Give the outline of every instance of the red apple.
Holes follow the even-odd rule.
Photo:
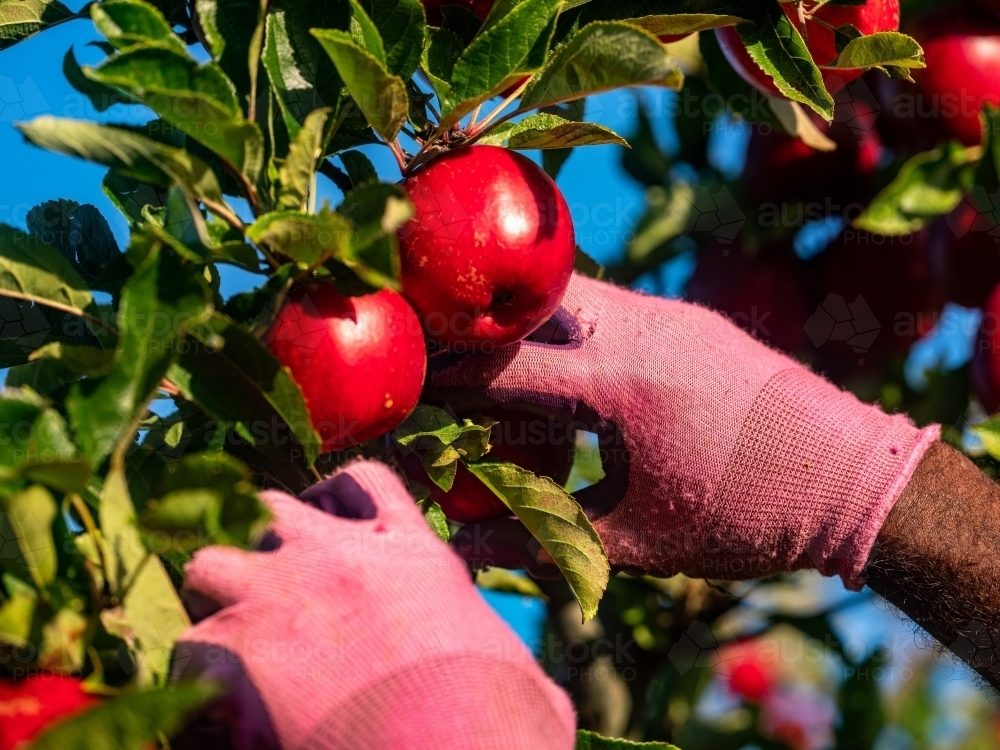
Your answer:
[[[495,1],[496,0],[421,0],[424,7],[428,23],[439,27],[443,21],[442,6],[460,6],[472,12],[481,20],[485,20]]]
[[[743,176],[747,197],[761,210],[769,204],[780,206],[793,203],[807,213],[798,219],[820,218],[842,210],[852,204],[860,211],[870,198],[881,153],[881,141],[873,126],[856,133],[845,122],[835,122],[828,126],[824,123],[816,123],[837,146],[835,151],[816,151],[797,138],[778,132],[763,133],[755,129],[750,140]]]
[[[419,321],[411,308],[399,294],[388,289],[362,296],[346,297],[339,294],[332,284],[316,283],[293,290],[279,312],[265,339],[269,349],[290,372],[302,390],[314,425],[322,438],[324,451],[346,448],[383,434],[397,427],[413,410],[421,392],[426,366],[425,344]]]
[[[755,658],[748,658],[733,668],[728,677],[728,682],[730,689],[750,703],[755,704],[760,703],[772,690],[774,686],[771,672],[765,665]]]
[[[907,30],[922,45],[927,68],[913,71],[913,77],[921,93],[910,116],[924,119],[933,118],[948,136],[970,146],[980,144],[982,135],[979,113],[985,103],[1000,104],[1000,22],[995,15],[965,6],[943,8],[920,17]]]
[[[893,31],[899,29],[900,15],[899,0],[869,0],[863,4],[850,6],[824,5],[811,14],[811,9],[817,3],[807,1],[803,6],[807,15],[834,27],[840,27],[848,23],[865,35],[880,31]],[[743,44],[736,27],[718,27],[715,32],[721,48],[727,59],[736,71],[749,83],[765,94],[782,96],[771,78],[753,61]],[[835,37],[833,30],[812,20],[806,20],[804,37],[814,61],[821,66],[831,63],[838,55]],[[824,83],[829,91],[835,92],[861,75],[861,70],[830,70],[823,73]],[[795,3],[787,3],[782,6],[793,23],[799,27]]]
[[[723,313],[737,325],[762,341],[787,352],[798,352],[809,343],[803,326],[811,311],[807,302],[805,264],[776,245],[761,248],[754,256],[745,254],[741,246],[713,244],[701,250],[695,271],[688,284],[686,292],[687,298]]]
[[[556,311],[571,277],[575,255],[575,238],[569,208],[555,183],[529,159],[512,151],[494,146],[475,146],[453,150],[427,164],[402,184],[415,208],[415,216],[399,232],[403,293],[420,315],[429,337],[445,346],[486,349],[519,341],[537,328]]]
[[[936,271],[948,299],[966,307],[982,307],[992,290],[1000,281],[1000,228],[990,211],[981,211],[973,203],[966,199],[948,215],[937,219],[931,228],[930,237],[931,256]]]
[[[985,304],[977,338],[974,348],[971,366],[971,373],[973,386],[980,400],[989,413],[993,414],[1000,410],[1000,285],[993,290]]]
[[[492,430],[490,457],[516,464],[541,476],[548,476],[561,486],[565,483],[572,467],[575,453],[575,438],[566,426],[547,417],[525,411],[496,408],[484,412],[499,422]],[[459,464],[452,489],[446,492],[431,482],[415,452],[401,458],[402,467],[409,478],[429,488],[432,500],[439,504],[448,518],[461,523],[470,523],[510,515],[511,511],[495,494],[463,465]]]
[[[0,750],[9,750],[26,747],[28,743],[50,725],[97,705],[98,699],[82,690],[80,680],[70,677],[45,674],[18,680],[0,680]]]
[[[823,370],[829,370],[834,379],[842,379],[877,366],[894,356],[902,355],[935,325],[942,303],[942,297],[935,282],[928,256],[926,231],[898,237],[888,237],[848,228],[822,253],[817,262],[820,276],[816,297],[818,308],[807,323],[807,332],[815,347]]]

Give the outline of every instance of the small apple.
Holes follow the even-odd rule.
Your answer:
[[[743,176],[747,196],[760,210],[770,204],[780,206],[794,204],[810,214],[801,218],[817,218],[841,211],[852,204],[860,210],[870,200],[881,152],[881,141],[876,130],[872,127],[856,132],[844,122],[835,122],[829,125],[821,122],[816,124],[838,147],[833,151],[816,151],[798,138],[779,132],[763,133],[755,129],[750,139]]]
[[[44,674],[17,680],[0,679],[0,750],[12,750],[26,747],[30,741],[52,724],[96,706],[99,702],[96,697],[83,691],[81,681],[67,676]]]
[[[295,289],[281,308],[265,338],[268,348],[290,372],[302,390],[314,426],[322,439],[324,451],[346,448],[386,433],[400,424],[414,408],[421,392],[426,366],[425,344],[419,321],[407,302],[397,293],[389,289],[354,297],[342,296],[331,283],[315,283]]]
[[[979,113],[985,103],[1000,104],[1000,20],[993,14],[965,6],[942,8],[919,17],[907,30],[922,46],[927,68],[912,71],[920,94],[913,104],[911,116],[915,118],[934,119],[947,135],[969,146],[980,144],[982,136]]]
[[[402,184],[415,208],[415,215],[399,232],[403,293],[419,314],[430,339],[453,349],[473,347],[483,349],[516,342],[536,329],[556,311],[569,282],[575,260],[575,238],[569,209],[561,193],[549,176],[529,159],[510,150],[492,146],[471,146],[450,151],[428,163]]]
[[[990,211],[981,211],[968,200],[964,200],[949,215],[938,218],[931,227],[929,243],[932,261],[947,298],[963,306],[973,308],[982,307],[995,286],[1000,282],[1000,230]]]
[[[803,326],[811,313],[807,302],[805,265],[778,245],[765,246],[752,256],[744,253],[744,247],[737,245],[712,244],[701,249],[695,271],[687,285],[686,298],[720,312],[756,338],[786,352],[797,352],[809,343]]]
[[[441,8],[445,6],[460,6],[472,12],[481,20],[485,20],[496,0],[420,0],[424,7],[428,24],[440,26],[443,21],[443,14]]]
[[[899,0],[872,0],[856,5],[844,5],[824,4],[814,10],[815,0],[807,0],[800,7],[793,3],[782,4],[786,14],[802,33],[796,8],[801,7],[806,17],[803,37],[816,64],[821,66],[831,63],[838,55],[835,33],[831,27],[837,28],[849,24],[866,36],[878,31],[898,31],[900,20]],[[736,28],[729,26],[717,28],[715,32],[722,51],[732,66],[745,81],[767,95],[782,96],[770,76],[755,63],[747,51]],[[833,93],[862,74],[862,70],[829,70],[822,73],[827,90]]]
[[[489,457],[516,464],[540,476],[547,476],[560,485],[565,484],[573,464],[575,453],[575,435],[564,425],[545,416],[519,410],[508,410],[497,407],[483,412],[499,422],[492,430]],[[434,502],[438,503],[448,518],[461,523],[471,523],[511,515],[511,511],[494,493],[463,465],[459,464],[452,489],[447,493],[430,480],[416,454],[412,453],[401,457],[401,466],[409,478],[427,487]]]
[[[981,402],[990,414],[996,413],[1000,408],[1000,286],[997,286],[990,295],[983,309],[983,314],[973,352],[971,372],[973,386]]]

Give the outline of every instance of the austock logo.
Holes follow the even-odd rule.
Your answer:
[[[0,75],[0,122],[7,123],[49,111],[50,107],[31,77],[27,77],[21,84],[16,84],[12,78]]]
[[[972,185],[964,195],[958,207],[947,215],[945,220],[957,239],[961,238],[971,232],[987,233],[992,239],[994,243],[1000,244],[1000,190],[990,194],[982,187],[977,185]]]
[[[847,302],[842,295],[830,293],[806,322],[804,329],[814,346],[818,348],[830,341],[845,342],[858,356],[867,354],[881,330],[881,326],[864,298],[859,294],[853,302]],[[859,364],[864,364],[863,355],[859,360]]]

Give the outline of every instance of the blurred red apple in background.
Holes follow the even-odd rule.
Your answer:
[[[949,136],[969,146],[981,143],[982,134],[979,113],[985,103],[1000,104],[1000,21],[993,15],[967,5],[937,9],[918,18],[906,30],[922,45],[927,68],[912,71],[920,93],[912,117],[936,120],[935,126],[943,129]]]
[[[930,247],[933,264],[947,299],[969,308],[982,307],[995,286],[1000,282],[1000,228],[992,211],[983,211],[967,196],[951,213],[935,220],[930,233]]]
[[[807,345],[808,339],[803,326],[810,313],[805,288],[804,264],[775,246],[761,248],[754,256],[746,256],[739,245],[711,245],[700,253],[695,271],[687,286],[686,297],[724,314],[736,324],[760,340],[788,352],[794,352]]]

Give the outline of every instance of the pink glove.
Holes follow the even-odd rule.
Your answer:
[[[272,528],[280,544],[274,551],[253,553],[215,546],[198,552],[186,570],[185,594],[202,607],[209,600],[223,608],[189,630],[175,652],[175,675],[199,674],[228,682],[233,692],[215,711],[235,724],[238,748],[409,750],[452,748],[457,750],[570,749],[574,746],[574,717],[569,698],[543,674],[531,653],[477,594],[465,565],[430,531],[414,502],[389,468],[372,460],[354,463],[309,491],[310,500],[347,518],[337,518],[280,492],[263,493],[275,517]]]
[[[577,495],[603,540],[613,566],[664,575],[682,572],[691,576],[733,580],[753,578],[805,568],[816,568],[826,575],[840,574],[849,589],[863,586],[862,572],[879,530],[927,447],[940,436],[937,426],[918,431],[904,416],[890,416],[842,391],[803,366],[755,341],[721,316],[693,304],[646,296],[575,275],[561,306],[544,336],[552,343],[540,343],[538,335],[490,354],[469,356],[433,374],[427,396],[461,412],[484,406],[483,399],[512,408],[537,410],[598,433],[607,478]],[[460,553],[472,560],[494,554],[494,563],[505,564],[504,521],[492,523],[494,549],[482,544],[459,546]],[[547,430],[511,428],[508,435],[539,435]]]

